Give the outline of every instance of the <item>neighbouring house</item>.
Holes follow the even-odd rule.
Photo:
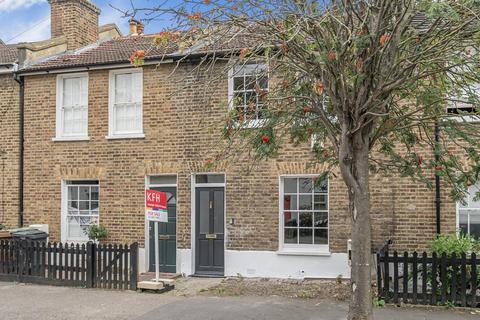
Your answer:
[[[48,40],[37,42],[14,44],[6,44],[0,40],[0,176],[0,223],[10,228],[23,225],[23,202],[18,199],[23,198],[23,188],[22,153],[24,148],[22,144],[23,129],[21,101],[23,96],[20,79],[14,74],[28,61],[37,61],[91,44],[95,42],[113,38],[121,35],[115,24],[109,24],[98,27],[98,23],[88,24],[84,21],[90,18],[98,19],[99,10],[89,2],[75,1],[54,1],[50,1],[52,8],[52,37]],[[89,10],[80,10],[84,8],[89,8]],[[96,28],[94,31],[89,28]]]
[[[176,48],[158,48],[153,45],[153,37],[142,33],[143,26],[133,20],[130,35],[99,39],[98,10],[90,1],[52,0],[52,43],[61,48],[39,58],[34,53],[46,43],[19,45],[19,68],[14,74],[23,86],[24,157],[23,162],[24,224],[48,224],[51,240],[81,242],[87,240],[84,230],[90,223],[100,223],[109,231],[108,242],[137,242],[141,245],[140,270],[154,270],[153,227],[144,218],[146,188],[164,191],[169,195],[169,222],[160,227],[160,271],[192,275],[301,278],[308,277],[320,278],[349,277],[348,254],[349,224],[347,193],[339,174],[319,183],[313,183],[325,169],[322,164],[311,165],[312,155],[311,145],[285,144],[277,158],[259,163],[252,169],[247,155],[240,154],[231,162],[226,161],[214,166],[207,165],[222,148],[221,128],[229,107],[229,97],[238,94],[253,94],[244,83],[246,77],[256,77],[262,65],[248,65],[226,74],[221,73],[205,88],[204,74],[195,71],[199,62],[189,58],[177,64],[186,54]],[[424,249],[436,232],[436,192],[406,179],[394,175],[386,177],[373,176],[371,182],[373,244],[378,248],[385,239],[392,239],[397,249]],[[446,188],[441,191],[441,232],[453,233],[459,228],[478,235],[480,231],[480,204],[469,198],[466,208],[451,201]],[[136,68],[128,61],[135,50],[146,50],[145,65]],[[13,209],[6,214],[7,224],[14,225],[17,214]],[[18,170],[18,152],[10,154],[13,170]],[[15,192],[14,176],[6,188]],[[16,140],[19,129],[17,124],[10,135]],[[268,80],[257,79],[258,85],[268,87]],[[4,80],[15,84],[12,71]],[[199,50],[194,53],[197,58],[209,52]],[[17,109],[17,94],[10,93]],[[233,44],[227,50],[240,49]]]
[[[19,179],[20,155],[20,139],[21,131],[19,103],[19,84],[15,81],[14,74],[18,53],[17,49],[15,45],[6,45],[0,41],[0,149],[0,224],[7,226],[16,226],[20,223],[19,219],[20,191]]]

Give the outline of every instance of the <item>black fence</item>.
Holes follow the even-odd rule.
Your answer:
[[[0,244],[0,280],[30,283],[93,288],[101,288],[127,290],[137,290],[137,271],[138,244],[126,245],[100,245],[90,242],[86,244],[74,244],[50,243],[31,241],[22,241],[14,240],[8,241],[2,240]]]
[[[474,253],[470,255],[462,254],[458,256],[454,254],[449,257],[445,254],[438,256],[434,253],[430,255],[424,252],[420,255],[415,252],[411,254],[405,252],[400,255],[395,251],[391,255],[388,251],[377,254],[377,277],[378,295],[388,303],[405,303],[414,304],[458,306],[480,308],[480,261]]]

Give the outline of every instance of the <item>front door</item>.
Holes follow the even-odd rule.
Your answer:
[[[224,276],[224,187],[202,187],[196,189],[196,261],[195,266],[197,275],[201,275]]]
[[[176,187],[151,187],[150,189],[168,193],[167,194],[168,208],[168,223],[159,223],[159,259],[160,267],[159,265],[160,272],[175,273],[176,271]],[[154,222],[149,222],[149,272],[155,272],[155,252],[154,229]]]

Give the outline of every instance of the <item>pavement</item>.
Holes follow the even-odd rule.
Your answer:
[[[175,320],[244,320],[288,320],[329,320],[346,319],[347,305],[324,300],[283,298],[275,296],[263,297],[242,296],[238,297],[215,297],[199,295],[180,295],[174,292],[163,294],[141,293],[126,291],[115,291],[30,285],[0,282],[0,319],[17,320],[46,320],[53,319],[57,320],[98,319],[158,320],[162,319]],[[393,307],[375,308],[375,320],[411,320],[415,319],[430,320],[447,320],[480,319],[480,312],[468,310],[447,310],[443,308],[427,308]]]

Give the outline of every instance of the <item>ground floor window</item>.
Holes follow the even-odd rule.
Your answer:
[[[66,241],[86,241],[88,238],[85,232],[88,226],[99,222],[99,182],[95,180],[86,180],[82,181],[65,181],[64,199],[63,199],[66,209],[63,216],[65,220]]]
[[[296,177],[281,177],[281,211],[280,220],[281,232],[281,247],[285,249],[303,248],[304,249],[328,249],[329,239],[329,221],[328,198],[328,179],[321,179],[316,176],[300,176]]]
[[[468,192],[465,198],[457,204],[458,210],[458,225],[460,232],[471,235],[480,240],[480,200],[477,196],[480,190],[480,182],[475,185],[469,187]]]

